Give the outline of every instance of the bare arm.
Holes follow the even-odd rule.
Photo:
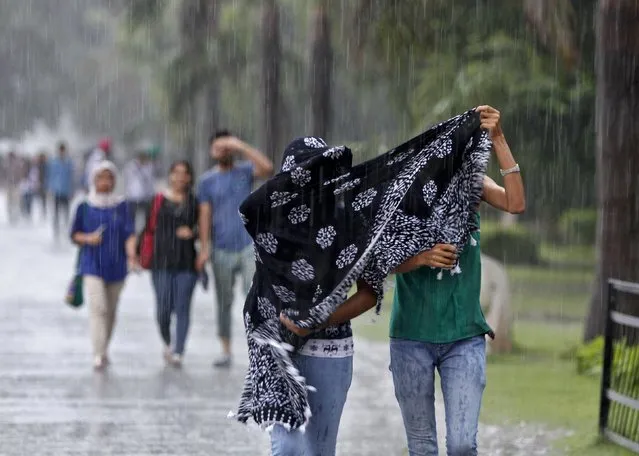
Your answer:
[[[198,233],[199,243],[200,243],[198,256],[196,262],[196,270],[201,271],[208,260],[210,255],[210,243],[212,208],[210,203],[206,202],[199,203],[198,226]]]
[[[76,232],[72,234],[72,239],[75,244],[79,246],[92,244],[90,241],[94,238],[94,234],[92,233],[91,233]]]
[[[137,256],[137,238],[135,234],[131,234],[127,239],[125,242],[125,246],[126,254],[129,259],[135,259]]]
[[[371,287],[363,281],[358,281],[357,286],[357,292],[336,309],[336,310],[329,318],[326,324],[326,326],[338,325],[354,319],[374,307],[377,301],[376,295]]]
[[[212,208],[209,202],[202,202],[199,206],[198,226],[198,230],[200,245],[200,250],[210,251],[210,234],[211,230]]]
[[[523,182],[520,172],[515,172],[505,175],[503,181],[505,186],[498,185],[495,181],[488,177],[484,178],[483,200],[492,206],[503,211],[515,214],[524,213],[526,204]],[[481,114],[481,127],[489,130],[493,144],[493,149],[501,170],[511,169],[517,165],[501,128],[499,111],[489,106],[481,106],[476,109]]]
[[[392,271],[393,274],[401,274],[410,272],[424,266],[423,262],[420,256],[419,255],[412,257],[401,264]]]
[[[484,179],[484,185],[482,199],[487,203],[500,210],[514,214],[520,214],[524,212],[525,208],[525,200],[522,193],[521,197],[513,197],[511,193],[509,193],[508,186],[505,188],[497,184],[494,180],[487,176]],[[507,178],[511,175],[507,175],[505,181],[512,180]]]
[[[358,281],[357,286],[357,292],[336,309],[325,324],[318,328],[310,329],[297,327],[295,323],[282,314],[279,319],[289,330],[298,335],[304,337],[318,330],[320,330],[328,326],[336,325],[350,321],[374,307],[377,301],[376,295],[371,287],[362,281]]]
[[[95,246],[101,244],[102,240],[102,229],[100,228],[92,232],[86,233],[79,230],[72,233],[71,238],[74,243],[79,246],[83,246],[86,245],[91,246]]]
[[[456,249],[453,245],[445,244],[437,244],[431,249],[423,252],[407,260],[394,269],[393,274],[401,274],[409,272],[424,266],[430,266],[428,267],[449,269],[453,267],[457,257],[456,253]]]
[[[270,176],[273,172],[274,167],[272,161],[260,151],[246,143],[238,139],[234,140],[234,146],[241,152],[246,159],[253,163],[255,168],[254,173],[255,177],[262,178]]]

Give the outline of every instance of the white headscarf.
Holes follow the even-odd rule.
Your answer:
[[[114,178],[114,184],[113,189],[115,189],[118,174],[116,166],[110,161],[104,160],[99,163],[91,170],[90,183],[90,190],[87,199],[89,204],[95,207],[107,208],[116,206],[124,200],[121,195],[116,195],[113,190],[108,193],[97,193],[95,186],[95,180],[98,174],[106,170],[111,172]]]

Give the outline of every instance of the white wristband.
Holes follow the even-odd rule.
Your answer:
[[[500,170],[501,175],[504,176],[514,173],[518,173],[520,172],[520,168],[518,164],[517,164],[511,168],[505,170],[501,169]]]

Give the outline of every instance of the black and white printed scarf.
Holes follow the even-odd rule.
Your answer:
[[[382,155],[353,167],[351,150],[343,146],[330,147],[321,139],[313,137],[299,138],[286,148],[281,172],[249,196],[240,209],[243,222],[254,241],[256,261],[256,273],[244,307],[244,319],[248,340],[249,366],[236,419],[245,422],[251,417],[264,428],[278,422],[290,429],[303,428],[310,417],[307,394],[312,389],[290,361],[290,351],[299,347],[300,341],[283,329],[278,317],[282,311],[301,327],[318,327],[343,303],[356,280],[363,279],[378,293],[378,310],[382,300],[384,280],[399,264],[439,243],[454,244],[461,252],[475,226],[473,214],[480,202],[484,177],[491,146],[487,133],[480,129],[479,114],[472,110],[433,127],[416,137]],[[451,273],[462,273],[457,266]]]

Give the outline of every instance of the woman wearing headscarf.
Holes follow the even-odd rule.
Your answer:
[[[117,170],[114,164],[109,161],[102,161],[93,168],[90,181],[91,188],[86,201],[82,202],[76,210],[71,230],[72,241],[80,247],[79,270],[83,277],[90,315],[90,328],[93,347],[94,368],[98,370],[105,368],[109,364],[108,349],[115,323],[117,307],[119,299],[129,267],[137,268],[136,251],[136,239],[132,220],[125,200],[120,196],[114,194]]]

